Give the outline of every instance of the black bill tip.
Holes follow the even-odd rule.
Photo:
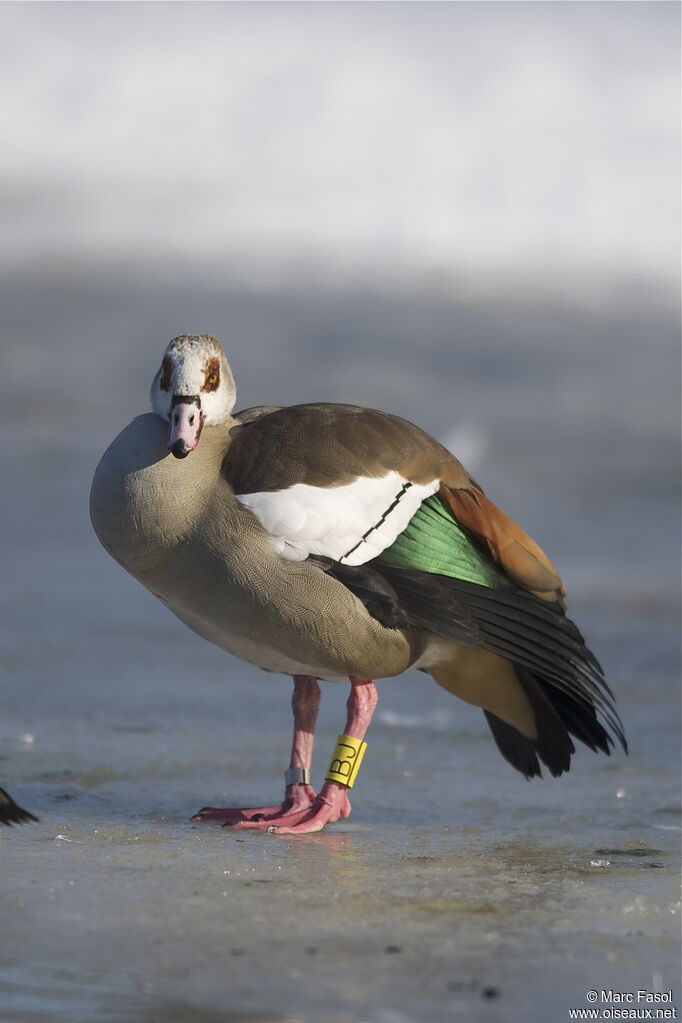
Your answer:
[[[171,453],[177,458],[182,459],[188,456],[192,449],[189,446],[184,439],[178,439],[170,446]]]

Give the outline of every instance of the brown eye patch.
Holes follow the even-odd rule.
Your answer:
[[[220,382],[220,364],[218,359],[212,357],[208,363],[205,372],[205,381],[201,391],[209,392],[217,390]]]
[[[165,356],[162,361],[161,369],[162,373],[159,383],[160,388],[164,391],[169,391],[171,386],[171,361],[169,357]]]

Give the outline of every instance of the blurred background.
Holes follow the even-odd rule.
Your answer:
[[[631,743],[631,757],[597,758],[582,750],[568,778],[523,789],[494,749],[479,713],[424,685],[421,675],[383,684],[374,735],[389,765],[417,747],[430,791],[412,781],[416,821],[433,828],[460,799],[484,855],[501,831],[552,843],[560,801],[575,848],[605,845],[592,830],[618,810],[624,848],[641,841],[663,855],[679,824],[679,569],[680,7],[673,3],[62,3],[0,4],[0,364],[5,434],[0,450],[0,781],[51,826],[78,829],[86,852],[96,848],[97,820],[144,821],[159,854],[182,839],[185,818],[205,802],[270,800],[289,747],[288,683],[233,661],[184,630],[100,550],[88,524],[88,490],[97,459],[117,432],[147,405],[147,392],[167,340],[181,332],[212,332],[222,340],[236,375],[240,406],[325,400],[366,404],[408,417],[449,445],[496,501],[537,539],[563,571],[573,615],[608,671]],[[20,832],[34,859],[21,864],[27,924],[12,954],[56,970],[55,947],[89,962],[82,921],[103,910],[115,918],[115,893],[104,905],[97,863],[81,859],[80,925],[69,925],[66,903],[46,914],[42,877],[67,886],[38,827]],[[394,766],[383,779],[363,778],[358,819],[406,828]],[[659,870],[637,909],[639,926],[660,936],[670,872]],[[344,687],[326,687],[320,742],[331,743],[343,713]],[[628,874],[609,902],[589,896],[615,934],[633,878]],[[151,899],[141,860],[135,918],[179,910]],[[574,1003],[559,966],[551,983],[557,1012]],[[80,1018],[65,993],[62,1006],[45,994],[48,1018]],[[36,980],[16,973],[0,989],[10,1000]],[[606,953],[582,937],[575,954],[587,966]],[[120,924],[128,956],[136,946],[130,916]],[[469,787],[454,795],[448,762]],[[407,986],[401,1009],[419,996]],[[263,743],[251,741],[256,714]],[[204,993],[218,977],[201,974]],[[570,905],[552,894],[570,922]],[[431,1018],[422,1003],[413,1018]]]
[[[8,268],[34,263],[100,261],[168,273],[169,265],[222,285],[333,287],[364,286],[438,291],[451,298],[501,294],[610,298],[620,286],[674,295],[678,282],[678,17],[677,5],[668,3],[328,3],[8,4],[2,9],[2,163],[3,261]]]

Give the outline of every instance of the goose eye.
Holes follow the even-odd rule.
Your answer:
[[[164,391],[169,391],[171,387],[171,362],[168,357],[164,357],[162,361],[162,367],[161,365],[162,374],[159,383],[160,388]]]
[[[216,359],[211,359],[208,364],[205,371],[205,380],[203,388],[204,391],[214,391],[218,388],[220,380],[220,372],[219,361]]]

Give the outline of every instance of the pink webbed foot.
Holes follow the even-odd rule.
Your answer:
[[[228,808],[204,807],[189,819],[194,822],[202,822],[215,823],[225,826],[230,826],[246,823],[258,824],[280,819],[285,815],[307,812],[312,806],[316,798],[316,793],[310,785],[296,784],[287,787],[285,797],[282,803],[277,805],[253,808]]]
[[[326,824],[335,822],[341,817],[347,818],[350,814],[351,808],[347,787],[334,782],[327,781],[311,806],[295,810],[290,810],[271,818],[241,820],[236,822],[226,822],[224,826],[233,827],[238,830],[260,830],[279,835],[299,835],[313,833],[322,830]]]

